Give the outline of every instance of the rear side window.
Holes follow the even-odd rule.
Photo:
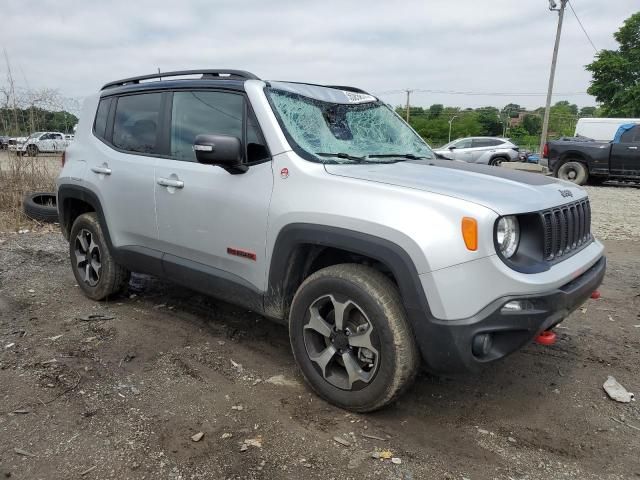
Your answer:
[[[105,99],[101,99],[99,103],[94,123],[94,134],[99,138],[104,139],[105,137],[106,128],[109,109],[111,102],[111,98],[107,98]]]
[[[503,143],[501,140],[493,139],[474,139],[473,142],[473,147],[489,147],[501,145]]]
[[[123,150],[132,152],[153,154],[158,152],[157,142],[161,100],[162,93],[147,93],[121,97],[117,99],[112,141],[113,145]]]
[[[218,134],[234,136],[243,141],[243,128],[244,100],[242,95],[230,93],[209,91],[190,91],[188,92],[174,92],[173,99],[171,129],[171,156],[179,160],[196,161],[195,153],[193,147],[197,135],[204,134]]]
[[[621,135],[620,140],[621,143],[640,143],[640,126],[635,126]]]

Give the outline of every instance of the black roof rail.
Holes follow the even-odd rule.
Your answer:
[[[257,76],[252,73],[246,71],[227,69],[206,69],[202,70],[191,70],[164,72],[128,78],[111,82],[104,85],[100,90],[131,84],[139,84],[142,80],[161,79],[167,77],[171,77],[189,75],[202,75],[201,79],[241,79],[245,80],[252,79],[261,80]]]

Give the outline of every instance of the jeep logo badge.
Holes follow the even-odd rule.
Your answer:
[[[559,191],[563,198],[564,197],[573,197],[573,195],[571,191],[566,189],[560,189]]]

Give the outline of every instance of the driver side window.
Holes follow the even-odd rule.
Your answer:
[[[454,146],[458,149],[471,148],[472,140],[470,139],[465,139],[458,141]]]
[[[196,162],[196,158],[193,146],[196,136],[202,134],[214,134],[234,136],[242,140],[242,135],[244,100],[241,95],[225,92],[190,91],[186,92],[174,92],[173,99],[171,125],[171,157],[179,160]]]

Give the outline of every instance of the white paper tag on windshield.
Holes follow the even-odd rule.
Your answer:
[[[376,101],[376,98],[368,94],[349,91],[343,91],[350,103],[361,103],[372,102]]]

